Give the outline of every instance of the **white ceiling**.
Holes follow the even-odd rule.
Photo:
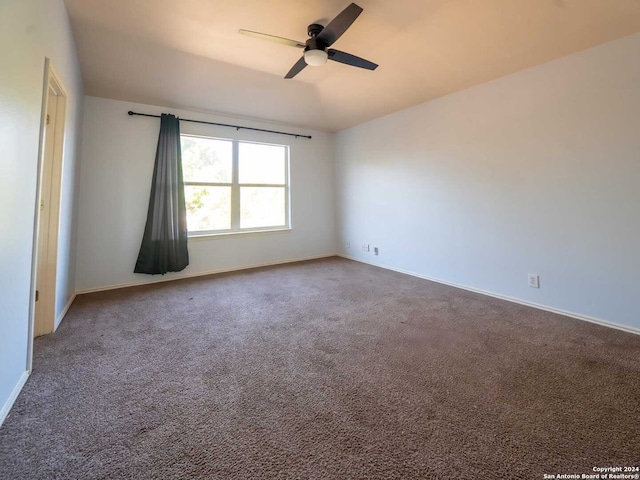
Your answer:
[[[351,2],[342,0],[65,0],[72,24],[87,94],[96,96],[171,107],[230,114],[334,131],[339,130],[413,105],[640,31],[640,0],[356,0],[365,11],[333,47],[378,63],[381,67],[372,72],[332,62],[320,67],[308,67],[293,80],[283,80],[284,75],[301,56],[301,50],[236,34],[239,28],[305,41],[307,24],[317,22],[325,24]]]

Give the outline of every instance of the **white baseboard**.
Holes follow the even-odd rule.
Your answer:
[[[58,316],[56,318],[54,326],[54,332],[55,332],[62,321],[76,297],[78,293],[74,292],[65,306]]]
[[[257,268],[292,263],[319,259],[337,256],[335,252],[320,255],[293,259],[247,265],[236,267],[213,270],[197,273],[173,275],[170,277],[162,277],[155,279],[144,280],[137,282],[126,283],[101,287],[77,290],[77,295],[137,286],[191,278],[210,275]]]
[[[616,329],[631,333],[640,335],[640,329],[635,328],[572,312],[508,296],[476,288],[450,282],[436,278],[414,272],[396,268],[339,253],[338,252],[337,256],[362,263],[424,279],[457,288],[519,304],[581,320],[607,327]]]
[[[14,403],[26,382],[30,374],[30,371],[24,371],[22,375],[15,386],[10,395],[5,402],[0,411],[0,426],[1,426],[9,413]]]

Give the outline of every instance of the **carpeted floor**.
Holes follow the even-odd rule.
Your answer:
[[[431,479],[543,479],[543,474],[592,473],[592,467],[640,465],[640,337],[338,258],[78,296],[57,333],[35,340],[34,371],[0,431],[0,479],[291,479]]]

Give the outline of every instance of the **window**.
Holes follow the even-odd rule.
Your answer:
[[[183,173],[184,179],[188,229],[190,234],[196,235],[289,228],[288,146],[245,142],[241,141],[181,135]]]

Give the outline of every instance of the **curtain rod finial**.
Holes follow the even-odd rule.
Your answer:
[[[134,116],[134,112],[132,111],[128,111],[128,115],[132,116],[133,114]]]

